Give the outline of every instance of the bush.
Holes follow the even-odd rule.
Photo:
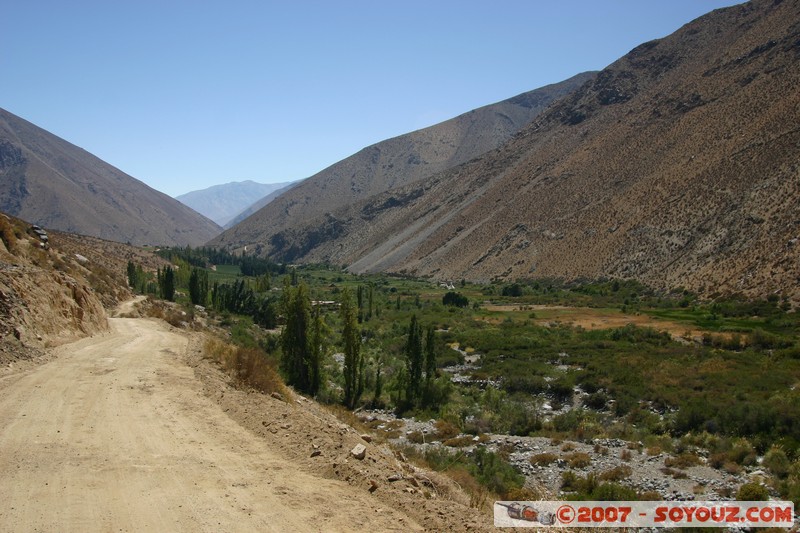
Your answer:
[[[664,462],[666,467],[684,469],[702,464],[702,460],[697,455],[686,452],[674,457],[667,457]]]
[[[459,436],[450,438],[443,441],[443,445],[450,447],[454,447],[459,448],[469,446],[474,444],[474,437],[470,435],[463,435]]]
[[[741,501],[769,501],[769,494],[767,488],[757,483],[746,483],[741,486],[738,491],[736,496],[736,500]]]
[[[503,287],[501,292],[502,296],[519,297],[523,295],[523,287],[518,283],[514,283]]]
[[[747,466],[754,465],[756,462],[757,455],[756,451],[750,443],[744,439],[739,439],[728,452],[728,456],[729,460],[737,464]]]
[[[227,373],[233,377],[238,383],[246,385],[266,394],[277,392],[287,398],[289,397],[288,391],[278,373],[274,361],[270,359],[268,355],[260,349],[235,346],[218,340],[213,339],[206,342],[204,353],[206,357],[217,361]]]
[[[589,495],[593,501],[629,501],[638,499],[638,495],[635,490],[616,483],[602,483]]]
[[[756,327],[750,335],[750,344],[754,347],[762,349],[787,348],[792,346],[793,342],[790,340]]]
[[[773,447],[765,454],[761,464],[770,471],[774,475],[780,478],[784,478],[789,474],[790,462],[783,450],[779,448]]]
[[[503,497],[513,489],[517,489],[523,486],[525,478],[520,474],[508,463],[502,460],[500,456],[488,450],[484,447],[479,447],[475,450],[474,459],[473,474],[480,483],[499,495]]]
[[[602,481],[621,481],[627,479],[631,476],[633,471],[632,468],[626,465],[620,465],[604,472],[600,474],[599,479]]]
[[[546,391],[548,387],[547,383],[542,376],[532,376],[521,374],[516,374],[504,378],[502,383],[503,389],[510,393],[519,392],[534,395],[542,393]]]
[[[546,466],[551,464],[559,458],[555,454],[546,452],[532,456],[530,459],[530,463],[534,465],[541,466]]]
[[[453,424],[445,420],[441,419],[434,424],[435,430],[434,436],[436,440],[443,441],[454,438],[460,434],[460,429]]]
[[[469,305],[469,301],[467,297],[461,294],[456,292],[450,291],[444,295],[442,301],[443,305],[447,306],[463,308],[467,307]]]
[[[602,392],[596,392],[590,395],[583,401],[586,406],[596,410],[600,410],[604,409],[608,401],[608,396]]]
[[[422,432],[417,430],[410,433],[406,435],[406,439],[410,442],[416,444],[421,444],[432,439],[426,439]]]
[[[571,468],[585,468],[591,464],[591,458],[589,454],[582,452],[574,452],[567,455],[565,459]]]

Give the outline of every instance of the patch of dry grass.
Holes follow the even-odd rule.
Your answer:
[[[278,372],[273,361],[261,349],[240,347],[215,339],[209,339],[206,343],[204,353],[206,357],[218,362],[224,370],[238,382],[266,394],[277,392],[285,398],[290,398],[289,392]]]

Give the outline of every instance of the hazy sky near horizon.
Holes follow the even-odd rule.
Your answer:
[[[268,184],[305,178],[373,143],[445,120],[459,114],[586,71],[602,69],[642,42],[665,36],[704,13],[740,2],[721,0],[512,0],[305,1],[168,1],[139,0],[135,2],[28,0],[6,3],[0,30],[0,106],[88,151],[152,187],[172,196],[222,183],[250,179]]]

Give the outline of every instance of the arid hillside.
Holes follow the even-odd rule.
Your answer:
[[[108,327],[106,310],[111,309],[132,296],[125,275],[128,259],[147,270],[152,271],[166,263],[150,252],[131,246],[101,239],[45,230],[16,218],[0,213],[0,365],[41,356],[45,348],[58,345],[78,338],[106,331]]]
[[[47,234],[37,235],[32,227],[24,222],[0,213],[0,364],[31,357],[39,349],[79,337],[104,331],[108,327],[105,310],[98,296],[90,286],[83,273],[92,272],[81,264],[88,262],[84,256],[67,256],[51,248],[46,249],[42,240],[48,238]]]
[[[757,1],[711,12],[663,39],[642,44],[567,97],[557,102],[505,145],[457,168],[354,204],[311,221],[296,218],[294,227],[241,244],[260,245],[272,258],[293,261],[331,261],[357,272],[386,271],[448,279],[510,279],[540,277],[587,278],[608,277],[635,278],[655,286],[684,286],[708,295],[740,292],[751,296],[784,293],[800,298],[800,221],[797,208],[800,194],[800,1]]]
[[[595,73],[582,73],[562,82],[524,93],[512,98],[474,110],[436,125],[377,143],[329,167],[288,190],[257,212],[213,240],[211,244],[232,248],[256,242],[265,243],[283,229],[293,227],[300,221],[308,221],[365,198],[415,182],[456,166],[499,146],[531,121],[552,102],[575,89],[592,77]],[[270,252],[270,245],[261,245],[265,252]]]
[[[0,210],[48,228],[136,244],[172,245],[201,244],[216,235],[221,229],[214,223],[177,201],[159,192],[76,146],[0,108]]]

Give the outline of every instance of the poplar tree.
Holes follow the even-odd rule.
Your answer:
[[[157,278],[161,295],[165,300],[172,301],[174,300],[175,288],[175,276],[172,267],[167,265],[163,271],[159,269],[157,273]]]
[[[417,320],[416,315],[412,315],[405,352],[408,375],[407,391],[406,398],[410,405],[413,406],[417,404],[420,397],[422,381],[423,361],[422,331],[420,325]]]
[[[425,354],[425,378],[428,383],[436,376],[436,357],[435,334],[434,326],[429,326],[426,331]]]
[[[345,288],[342,293],[340,312],[342,323],[342,341],[344,353],[344,403],[348,408],[353,409],[363,392],[364,382],[364,364],[361,352],[361,342],[356,311],[349,289]]]
[[[314,395],[318,390],[319,384],[313,376],[319,376],[319,359],[314,356],[314,351],[312,342],[313,328],[310,299],[307,285],[302,282],[295,288],[291,286],[291,278],[287,277],[284,285],[282,299],[282,307],[286,321],[285,326],[281,334],[281,343],[282,351],[281,368],[289,384],[302,391]]]
[[[189,293],[192,304],[205,306],[208,294],[208,273],[204,269],[192,268],[189,280]]]

